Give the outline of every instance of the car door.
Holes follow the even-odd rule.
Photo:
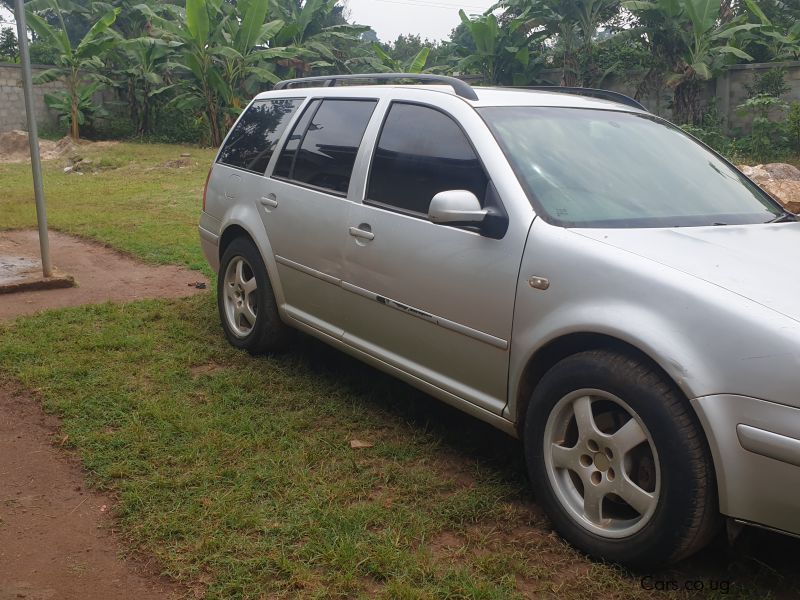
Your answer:
[[[351,205],[343,287],[349,292],[344,341],[408,373],[499,415],[507,401],[509,353],[515,297],[524,244],[533,218],[533,211],[505,201],[506,197],[519,192],[518,185],[482,121],[467,103],[448,97],[449,110],[414,102],[394,101],[388,106],[372,154],[362,158],[371,167],[361,193],[363,203]],[[491,237],[469,228],[436,225],[427,218],[428,207],[434,195],[447,190],[470,190],[492,213],[507,215],[507,229]],[[491,171],[477,155],[475,141],[490,155]],[[477,133],[474,140],[467,136],[464,126]]]
[[[287,315],[334,337],[341,337],[343,333],[342,291],[341,284],[344,244],[342,232],[346,227],[350,202],[348,196],[353,168],[362,137],[377,104],[373,99],[324,98],[309,100],[285,141],[282,150],[271,162],[269,175],[261,187],[260,212],[276,261],[283,297],[283,308]]]

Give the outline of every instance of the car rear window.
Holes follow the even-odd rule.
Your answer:
[[[292,116],[301,103],[301,99],[277,99],[257,101],[250,106],[231,132],[220,153],[218,162],[229,166],[263,175],[279,141],[290,121]]]
[[[299,121],[281,154],[273,176],[286,179],[313,187],[343,195],[347,193],[357,153],[365,131],[377,104],[377,100],[349,100],[327,99],[321,102],[312,103]]]

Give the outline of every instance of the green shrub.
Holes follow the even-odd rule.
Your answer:
[[[788,138],[795,152],[800,152],[800,102],[792,102],[787,118],[786,125]]]
[[[117,116],[112,113],[112,116],[96,119],[91,126],[85,133],[85,137],[95,140],[124,140],[136,137],[136,132],[135,127],[130,118]]]
[[[207,129],[201,121],[184,111],[172,106],[164,106],[157,112],[152,134],[144,136],[144,140],[156,143],[174,143],[203,144],[207,143]]]
[[[764,95],[779,98],[783,95],[791,90],[791,87],[785,83],[786,69],[782,68],[773,68],[761,74],[756,75],[752,85],[745,85],[748,92],[749,98],[753,98]]]
[[[754,114],[752,125],[752,133],[741,140],[742,147],[747,155],[760,162],[771,162],[783,159],[788,154],[790,145],[787,124],[771,119],[774,112],[787,110],[789,106],[778,97],[765,94],[759,94],[749,99],[737,108],[741,112]]]

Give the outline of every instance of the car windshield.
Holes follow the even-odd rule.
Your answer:
[[[544,107],[492,107],[478,110],[493,132],[538,212],[548,221],[567,227],[680,227],[763,223],[775,221],[786,214],[775,202],[726,162],[677,128],[650,115],[606,110]]]

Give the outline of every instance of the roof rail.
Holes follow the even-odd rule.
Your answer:
[[[640,102],[626,95],[614,91],[591,88],[552,86],[521,86],[522,89],[540,91],[546,91],[577,95],[610,100],[649,112]]]
[[[468,83],[453,77],[430,74],[384,73],[375,73],[373,74],[357,74],[322,76],[293,79],[281,81],[274,86],[274,90],[290,89],[296,86],[304,84],[313,84],[307,87],[335,87],[339,81],[364,80],[374,80],[382,82],[407,79],[422,82],[438,83],[452,87],[457,96],[474,101],[479,99],[472,87]]]

